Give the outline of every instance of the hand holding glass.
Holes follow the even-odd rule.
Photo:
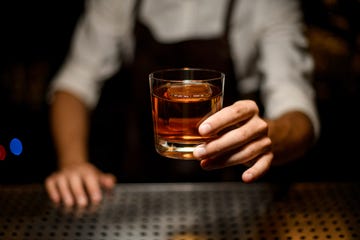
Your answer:
[[[181,68],[179,69],[167,69],[154,72],[149,75],[150,91],[151,97],[155,144],[156,151],[161,155],[171,158],[189,160],[194,158],[192,153],[196,146],[215,138],[217,136],[201,136],[198,132],[198,128],[202,121],[222,108],[225,76],[223,73],[214,70],[193,68]]]

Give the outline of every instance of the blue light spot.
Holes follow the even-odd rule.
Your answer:
[[[21,141],[17,138],[13,138],[10,143],[10,149],[13,154],[18,156],[19,155],[22,153],[23,149],[23,147]]]

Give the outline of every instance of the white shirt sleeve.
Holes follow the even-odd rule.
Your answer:
[[[124,60],[120,56],[131,56],[131,49],[133,49],[128,38],[132,36],[130,32],[132,28],[132,9],[134,1],[130,0],[108,0],[104,1],[94,0],[89,0],[86,2],[84,14],[79,20],[74,33],[70,50],[65,62],[51,83],[49,92],[50,102],[54,92],[60,90],[67,91],[73,94],[83,101],[90,109],[95,107],[98,101],[104,80],[108,78],[118,70]]]
[[[303,30],[302,14],[299,2],[291,0],[261,0],[257,1],[240,1],[240,5],[243,4],[238,10],[238,14],[234,17],[234,31],[231,36],[234,53],[234,64],[239,74],[245,78],[239,81],[239,89],[245,92],[260,89],[262,101],[264,105],[265,117],[270,118],[276,118],[288,111],[300,111],[305,113],[311,120],[314,128],[315,136],[318,137],[320,133],[320,126],[318,114],[316,106],[315,93],[312,83],[313,60],[307,51],[303,51],[308,48],[306,39]],[[246,22],[247,26],[241,26]]]

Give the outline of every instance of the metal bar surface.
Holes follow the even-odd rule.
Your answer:
[[[344,183],[332,182],[276,184],[272,183],[255,183],[249,184],[229,182],[218,182],[216,183],[137,183],[118,184],[112,192],[106,193],[102,203],[82,209],[73,208],[67,209],[61,206],[56,206],[50,202],[43,187],[39,185],[0,186],[0,239],[9,240],[40,240],[44,239],[99,240],[117,239],[132,240],[236,240],[299,239],[360,239],[360,183]]]

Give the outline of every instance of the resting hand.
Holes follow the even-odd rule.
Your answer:
[[[115,184],[116,180],[114,176],[110,174],[106,174],[102,172],[90,163],[84,162],[86,163],[74,164],[63,167],[59,170],[48,177],[45,182],[45,186],[50,198],[54,203],[58,203],[62,202],[65,206],[72,206],[76,204],[81,207],[89,204],[90,202],[96,204],[100,202],[102,198],[101,188],[111,189]]]
[[[269,168],[273,158],[273,154],[271,150],[272,144],[271,140],[268,135],[268,123],[259,116],[259,109],[255,102],[250,100],[236,101],[233,105],[224,108],[218,112],[212,115],[199,125],[199,134],[204,135],[218,134],[219,137],[205,144],[198,146],[194,151],[194,156],[201,161],[201,167],[208,170],[222,168],[239,164],[243,164],[250,167],[243,173],[242,178],[244,182],[251,182],[263,175]]]

